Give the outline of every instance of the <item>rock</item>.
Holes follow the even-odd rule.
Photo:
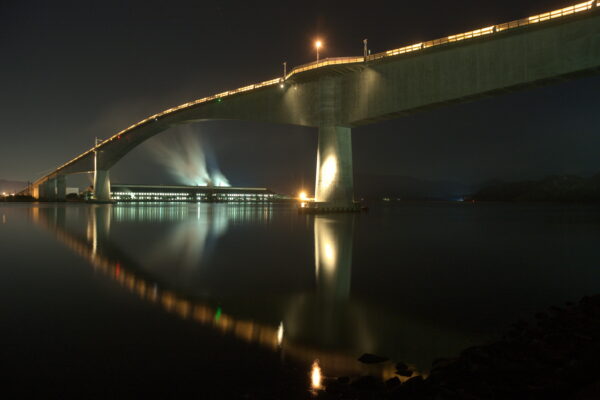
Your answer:
[[[471,399],[546,399],[555,398],[579,400],[600,399],[600,383],[597,372],[600,364],[600,295],[585,298],[567,308],[549,307],[547,311],[536,314],[537,322],[518,321],[513,324],[510,333],[503,339],[484,345],[471,347],[462,351],[459,358],[435,360],[429,377],[425,380],[420,376],[413,376],[413,371],[404,363],[396,363],[397,376],[384,382],[371,376],[359,378],[348,384],[349,378],[342,378],[337,380],[329,398],[353,400],[364,399],[396,399],[407,400],[426,399],[430,400]],[[383,357],[371,354],[365,354],[358,360],[366,364],[373,364],[388,361]],[[404,383],[400,383],[403,376],[410,377]]]
[[[407,370],[409,366],[402,362],[398,362],[395,367],[396,367],[397,370]]]
[[[390,359],[384,357],[368,353],[364,353],[358,360],[359,361],[366,364],[370,364],[381,363],[389,360]]]
[[[401,385],[402,388],[405,393],[415,393],[421,390],[425,385],[425,383],[422,377],[423,376],[417,376],[413,377],[408,380]]]
[[[394,378],[389,379],[385,382],[386,386],[388,389],[392,389],[397,386],[401,384],[401,382],[399,378],[398,377],[394,377]]]
[[[399,362],[396,365],[396,374],[401,376],[408,377],[412,376],[413,373],[405,363]]]

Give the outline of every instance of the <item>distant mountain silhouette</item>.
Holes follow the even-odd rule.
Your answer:
[[[492,181],[485,184],[469,198],[481,201],[534,201],[583,202],[600,201],[600,173],[587,178],[573,175],[558,175],[550,176],[538,181],[531,180],[514,182]]]
[[[2,179],[0,179],[0,193],[5,192],[10,193],[19,191],[23,189],[27,186],[26,182],[15,181],[11,181]]]
[[[468,185],[456,182],[448,181],[426,180],[406,176],[394,175],[364,174],[355,174],[354,184],[355,197],[369,199],[380,199],[385,197],[404,200],[447,200],[459,198],[472,192],[472,188]]]

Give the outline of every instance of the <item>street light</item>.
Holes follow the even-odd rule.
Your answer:
[[[317,40],[315,43],[316,52],[317,56],[317,63],[319,60],[319,50],[322,46],[322,44],[321,40]]]

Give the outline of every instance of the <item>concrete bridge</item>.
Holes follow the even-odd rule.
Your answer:
[[[319,129],[315,200],[333,206],[351,206],[353,202],[353,188],[351,128],[402,116],[425,109],[598,73],[600,69],[600,1],[594,0],[515,21],[495,25],[379,53],[357,57],[331,58],[297,67],[285,76],[192,101],[151,116],[125,129],[62,165],[49,174],[35,181],[26,191],[36,198],[48,200],[63,200],[66,192],[65,176],[74,173],[94,173],[94,194],[98,201],[110,200],[109,169],[136,146],[153,136],[175,125],[213,119],[249,120],[314,127]]]

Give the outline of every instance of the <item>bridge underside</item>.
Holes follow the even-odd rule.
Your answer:
[[[352,177],[351,128],[401,116],[435,107],[547,84],[600,72],[600,7],[585,12],[553,21],[529,25],[467,40],[436,46],[405,54],[344,66],[326,66],[297,74],[281,84],[274,84],[199,103],[191,103],[157,115],[131,127],[60,167],[49,175],[35,182],[32,189],[39,197],[60,198],[63,193],[58,189],[57,177],[79,172],[96,171],[95,195],[106,198],[109,169],[137,145],[172,126],[212,119],[250,120],[315,127],[319,129],[317,176],[315,194],[317,201],[335,204],[352,204]]]

